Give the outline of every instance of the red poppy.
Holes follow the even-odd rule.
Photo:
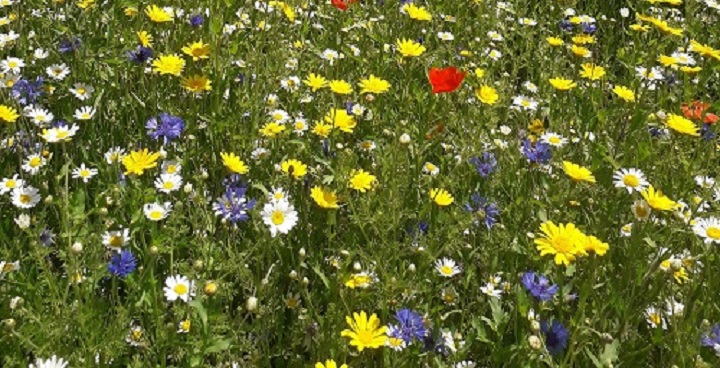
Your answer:
[[[461,84],[467,72],[459,72],[457,68],[453,67],[449,67],[447,68],[431,68],[429,71],[429,80],[432,86],[432,94],[451,92],[457,89]]]
[[[706,114],[704,121],[705,124],[707,124],[711,125],[716,123],[719,119],[717,115],[712,113],[707,113],[709,114]]]
[[[699,101],[695,101],[689,106],[683,102],[682,106],[682,110],[686,118],[691,119],[697,120],[702,118],[704,113],[706,109],[708,109],[710,105],[706,103]]]
[[[353,3],[358,0],[348,0],[347,2],[344,0],[331,0],[331,4],[340,10],[343,11],[347,10],[349,5]]]

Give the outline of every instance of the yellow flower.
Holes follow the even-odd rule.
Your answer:
[[[349,115],[345,109],[333,109],[325,115],[324,120],[326,123],[330,124],[335,128],[337,128],[344,132],[352,133],[357,124],[355,118],[351,115]]]
[[[342,331],[341,336],[350,338],[350,345],[356,347],[360,352],[366,349],[375,349],[384,345],[387,340],[386,332],[387,326],[382,325],[376,314],[372,314],[369,319],[365,311],[359,313],[353,313],[353,318],[347,315],[346,321],[350,328]]]
[[[698,66],[692,67],[687,66],[683,66],[679,68],[681,71],[686,73],[689,74],[695,74],[701,71],[702,69],[702,68]]]
[[[136,7],[132,7],[132,6],[130,7],[126,7],[124,10],[124,14],[129,17],[132,17],[137,15],[138,14],[138,10]]]
[[[350,278],[345,284],[345,286],[351,289],[360,288],[366,288],[370,286],[373,280],[373,276],[363,272],[352,275]]]
[[[494,104],[498,101],[499,97],[495,89],[490,86],[484,85],[475,91],[476,96],[480,102],[490,105]]]
[[[396,41],[397,46],[397,50],[405,57],[416,57],[421,55],[427,50],[424,46],[414,41],[406,39],[400,39]]]
[[[584,34],[572,37],[572,39],[573,43],[579,45],[590,44],[594,44],[596,41],[595,37],[590,35]]]
[[[15,108],[4,105],[0,105],[0,121],[3,121],[7,123],[14,123],[17,119],[20,116]]]
[[[201,41],[198,42],[193,42],[182,48],[182,51],[187,55],[192,57],[194,62],[200,59],[208,59],[210,51],[210,44],[205,44]]]
[[[474,71],[475,76],[479,79],[481,79],[483,78],[485,74],[485,70],[481,68],[476,68]]]
[[[678,63],[679,65],[679,61],[677,58],[670,56],[664,55],[660,55],[657,60],[659,63],[666,67],[676,67]]]
[[[720,61],[720,50],[717,50],[709,46],[700,43],[695,40],[690,40],[690,46],[689,50],[697,53],[704,57],[710,57]]]
[[[591,171],[586,168],[573,163],[568,161],[563,161],[563,165],[564,171],[572,180],[577,181],[583,181],[595,184],[596,180]]]
[[[282,162],[281,164],[281,168],[284,173],[289,175],[296,179],[299,179],[303,177],[307,174],[307,166],[298,160],[294,159],[290,159]]]
[[[673,201],[666,196],[659,190],[656,191],[652,185],[646,189],[641,192],[642,196],[651,208],[662,211],[671,211],[675,209],[680,205],[674,201]]]
[[[296,18],[296,13],[294,10],[291,6],[284,2],[278,2],[278,6],[280,7],[283,12],[283,13],[289,21],[294,22]]]
[[[157,167],[157,161],[161,154],[154,152],[150,152],[146,149],[131,152],[123,158],[122,162],[126,170],[124,175],[135,174],[141,176],[146,169]]]
[[[661,4],[676,5],[680,5],[682,4],[682,0],[645,0],[652,4]]]
[[[552,221],[546,221],[539,227],[544,237],[533,240],[541,256],[549,254],[554,254],[554,258],[555,264],[563,264],[568,265],[575,260],[576,257],[587,254],[584,248],[585,235],[572,223],[555,225]]]
[[[153,71],[162,75],[167,74],[178,76],[181,74],[184,69],[185,65],[185,60],[184,60],[176,54],[170,55],[161,55],[156,59],[152,62]]]
[[[389,91],[391,85],[388,81],[378,78],[371,74],[369,78],[359,81],[358,85],[361,89],[360,94],[369,93],[380,94]]]
[[[581,65],[583,71],[580,73],[581,77],[592,80],[598,80],[605,76],[606,72],[602,66],[598,66],[591,63],[586,63]]]
[[[330,88],[332,92],[339,94],[349,94],[353,93],[353,90],[351,85],[347,82],[343,80],[333,80],[329,82],[329,88]]]
[[[422,6],[419,7],[412,3],[404,5],[402,9],[406,12],[411,19],[422,21],[428,21],[432,20],[432,15],[428,12],[426,8]]]
[[[564,44],[564,42],[561,38],[555,37],[547,37],[546,40],[551,46],[556,47],[560,46]]]
[[[639,32],[645,32],[649,31],[650,27],[646,25],[638,24],[633,24],[629,26],[630,29]]]
[[[224,166],[234,173],[241,174],[245,174],[249,172],[248,166],[237,156],[233,153],[228,153],[222,152],[220,155],[223,162]]]
[[[353,189],[364,193],[369,190],[372,190],[377,180],[376,176],[373,175],[361,169],[362,170],[353,171],[349,186]]]
[[[585,252],[592,252],[600,256],[604,256],[607,252],[609,248],[609,244],[603,242],[594,236],[586,236],[583,242]]]
[[[152,47],[153,36],[148,33],[149,32],[143,31],[138,31],[137,34],[138,39],[142,47]]]
[[[313,368],[338,368],[337,364],[334,360],[328,359],[330,360],[326,360],[324,364],[321,362],[316,363],[315,367]],[[339,368],[348,368],[347,364],[342,364]]]
[[[591,56],[592,54],[590,50],[584,47],[575,45],[572,45],[571,50],[575,55],[580,57],[587,58]]]
[[[165,22],[173,21],[172,15],[156,5],[150,5],[145,8],[145,13],[152,22],[160,23]]]
[[[317,205],[321,207],[327,209],[334,209],[339,207],[337,195],[331,191],[318,186],[316,186],[311,189],[311,196]]]
[[[528,127],[528,130],[532,133],[538,135],[542,134],[545,130],[543,121],[539,119],[534,119]]]
[[[193,75],[195,76],[183,78],[181,85],[187,90],[191,92],[197,93],[201,93],[206,91],[210,91],[212,89],[211,82],[207,77],[198,75]]]
[[[269,122],[259,129],[259,131],[262,135],[266,137],[273,138],[275,137],[279,134],[286,130],[286,126],[284,124],[280,124],[276,122]]]
[[[682,134],[686,134],[692,136],[700,136],[699,129],[692,121],[681,116],[674,114],[669,114],[665,123],[668,127],[677,132]]]
[[[431,198],[437,205],[442,206],[448,206],[454,202],[454,198],[447,190],[439,188],[432,188],[429,193]]]
[[[326,124],[321,121],[317,121],[313,127],[314,128],[310,131],[313,133],[323,138],[327,138],[333,130],[333,126],[329,124]]]
[[[306,80],[303,81],[303,83],[311,88],[313,92],[326,87],[328,86],[328,82],[324,77],[314,74],[311,73]]]
[[[87,10],[95,6],[95,0],[78,0],[77,5],[80,8],[84,10]]]
[[[566,91],[574,88],[578,85],[573,81],[568,79],[560,78],[551,78],[549,81],[552,86],[556,89],[562,91]]]
[[[616,85],[613,89],[613,92],[619,97],[624,100],[628,102],[634,102],[635,100],[635,95],[633,91],[626,87],[620,85]]]

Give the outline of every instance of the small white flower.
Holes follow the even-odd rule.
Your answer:
[[[75,111],[74,116],[77,120],[86,121],[84,120],[89,120],[93,118],[96,112],[96,110],[91,106],[84,106],[80,108],[79,108]]]
[[[20,179],[18,174],[14,174],[12,178],[3,178],[0,182],[0,195],[8,193],[15,189],[24,186],[24,180]]]
[[[438,38],[444,41],[450,41],[454,40],[454,36],[452,33],[448,32],[438,32],[437,35]]]
[[[58,80],[62,80],[70,74],[70,70],[65,63],[61,64],[55,64],[50,66],[46,68],[46,72],[51,79]]]
[[[290,203],[286,200],[277,200],[279,201],[270,202],[265,205],[261,213],[264,222],[269,228],[272,237],[275,237],[279,233],[286,234],[297,224],[298,218],[298,213]]]
[[[93,168],[87,168],[85,164],[83,162],[79,167],[73,170],[72,175],[73,178],[79,178],[83,180],[83,182],[87,183],[93,176],[97,175],[98,171],[97,169]]]
[[[102,244],[108,248],[115,251],[120,252],[129,239],[130,236],[129,229],[120,229],[122,230],[111,231],[107,231],[103,234],[102,239]]]
[[[125,151],[123,148],[119,147],[114,147],[110,149],[104,154],[104,156],[107,163],[107,164],[120,163],[125,156]]]
[[[627,189],[628,193],[632,193],[633,191],[640,192],[646,189],[650,185],[642,171],[633,167],[629,169],[621,169],[614,173],[613,177],[614,181],[614,186],[617,188],[622,188]]]
[[[457,264],[454,260],[447,258],[443,258],[435,261],[435,269],[439,272],[441,276],[447,277],[451,277],[456,275],[462,272],[461,266]]]
[[[82,101],[89,99],[92,95],[94,91],[94,87],[81,83],[76,83],[69,91],[77,98]]]
[[[165,281],[165,286],[163,289],[166,299],[167,300],[172,302],[179,299],[187,303],[191,298],[195,296],[194,283],[185,276],[179,275],[175,276],[168,276]]]
[[[144,213],[147,219],[154,221],[159,221],[165,219],[169,214],[172,209],[172,204],[169,202],[165,202],[164,204],[152,203],[145,204],[143,208]]]
[[[179,190],[183,183],[182,177],[177,174],[161,174],[155,181],[155,186],[157,190],[163,193],[170,193]]]
[[[8,58],[0,62],[0,67],[3,73],[7,73],[11,72],[13,73],[20,74],[22,69],[25,65],[24,60],[14,57],[8,57]]]
[[[17,188],[13,189],[11,193],[12,201],[13,205],[19,208],[26,209],[33,208],[41,200],[39,190],[31,186],[25,186]]]
[[[61,358],[58,358],[55,354],[51,358],[44,360],[40,358],[36,359],[34,364],[31,363],[28,367],[31,368],[65,368],[68,366],[68,362]]]

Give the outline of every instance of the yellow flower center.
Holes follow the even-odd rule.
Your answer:
[[[143,331],[139,329],[134,329],[132,332],[132,340],[137,341],[139,341],[142,337]]]
[[[447,265],[443,265],[440,269],[440,272],[445,275],[451,275],[453,272],[453,268]]]
[[[177,167],[174,165],[168,165],[166,171],[166,172],[170,174],[174,174],[177,170]]]
[[[5,185],[6,188],[11,188],[11,189],[16,187],[17,185],[16,181],[11,179],[12,180],[8,180]]]
[[[662,320],[661,319],[660,315],[656,313],[654,313],[649,316],[649,320],[654,324],[656,325],[660,325]]]
[[[80,171],[79,175],[84,178],[90,176],[90,171],[86,169]]]
[[[164,182],[163,185],[163,189],[168,189],[166,190],[172,189],[174,188],[174,184],[171,182]]]
[[[547,140],[552,144],[559,144],[561,141],[562,140],[558,137],[551,137]]]
[[[155,211],[150,212],[149,217],[154,220],[158,220],[162,218],[163,216],[163,212],[158,210],[153,210]]]
[[[357,331],[357,338],[361,344],[361,345],[358,346],[368,346],[372,345],[373,339],[373,332],[370,330],[359,330],[361,331]]]
[[[569,236],[563,235],[564,236],[559,236],[553,239],[553,246],[558,253],[571,253],[573,249],[574,242]]]
[[[21,194],[19,197],[19,201],[24,204],[27,204],[31,202],[32,198],[30,195],[25,194]]]
[[[176,294],[181,295],[187,294],[188,290],[188,286],[184,284],[177,284],[173,289],[173,290]]]
[[[79,94],[82,95],[86,94],[86,89],[84,88],[79,88],[75,91]]]
[[[32,167],[37,167],[41,165],[42,161],[43,160],[39,157],[34,157],[29,160],[29,165]]]
[[[708,227],[706,231],[706,235],[710,238],[714,239],[715,240],[720,240],[720,228],[716,227]]]
[[[123,242],[123,238],[120,236],[114,235],[116,236],[111,236],[108,243],[109,243],[110,246],[114,247],[118,247],[122,246]]]
[[[631,187],[636,187],[639,185],[639,181],[638,177],[632,174],[628,174],[623,177],[623,182],[626,186]]]
[[[57,134],[57,138],[60,139],[64,139],[68,137],[69,136],[69,132],[67,131],[58,131]]]
[[[277,210],[272,213],[271,218],[272,223],[277,226],[283,224],[285,219],[285,214],[282,212]]]

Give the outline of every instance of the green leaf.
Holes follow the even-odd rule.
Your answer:
[[[200,300],[194,300],[190,302],[189,301],[188,305],[195,309],[195,310],[200,318],[203,328],[204,331],[207,331],[207,313],[205,309]]]
[[[312,268],[312,269],[320,278],[328,289],[330,289],[330,284],[328,279],[320,269],[318,265],[314,265]]]
[[[205,354],[216,353],[226,350],[230,347],[231,341],[230,339],[217,339],[219,340],[215,340],[214,344],[210,346],[205,349]]]
[[[73,192],[69,200],[69,206],[70,214],[73,219],[83,219],[85,216],[85,207],[86,197],[84,188],[81,188]]]

